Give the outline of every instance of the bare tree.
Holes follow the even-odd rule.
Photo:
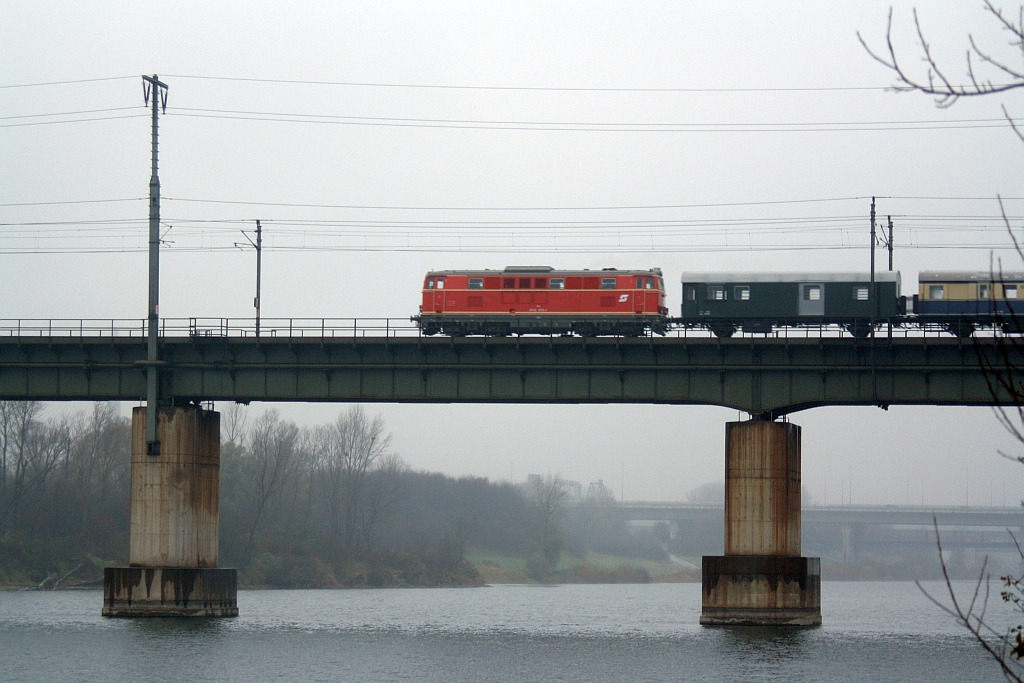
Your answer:
[[[872,58],[889,69],[896,75],[897,83],[893,89],[897,91],[915,91],[933,96],[938,107],[947,109],[963,97],[984,96],[1001,93],[1024,87],[1024,67],[1014,67],[988,49],[978,45],[973,36],[969,35],[969,47],[966,51],[966,72],[967,82],[963,84],[947,75],[947,70],[939,65],[922,28],[916,9],[912,13],[921,51],[921,59],[926,66],[924,76],[916,76],[908,70],[898,56],[892,40],[892,8],[890,8],[886,36],[886,48],[884,52],[872,50],[858,30],[857,35],[862,45]],[[1020,6],[1016,20],[988,0],[983,0],[984,8],[1011,37],[1010,46],[1019,50],[1024,59],[1024,6]],[[980,76],[975,69],[979,63],[987,66],[1005,82],[995,83],[988,77]],[[1024,133],[1003,105],[1004,115],[1017,135],[1024,141]]]
[[[360,509],[368,476],[389,452],[391,436],[384,433],[384,422],[381,416],[369,418],[361,406],[357,405],[340,414],[334,424],[321,427],[316,431],[315,442],[318,477],[322,484],[329,513],[328,521],[336,541],[341,543],[345,549],[356,549],[365,538],[360,536]]]
[[[245,565],[250,564],[255,547],[257,533],[270,507],[281,491],[295,459],[299,430],[295,424],[282,421],[277,410],[266,412],[256,420],[250,433],[250,445],[248,459],[251,480],[252,510],[247,539],[243,555]]]

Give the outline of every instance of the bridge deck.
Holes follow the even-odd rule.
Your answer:
[[[845,337],[793,338],[582,338],[576,337],[460,338],[405,336],[316,336],[304,330],[305,336],[241,337],[206,334],[162,337],[161,342],[161,395],[174,400],[424,402],[647,403],[720,405],[757,414],[776,415],[821,405],[929,404],[934,405],[989,405],[994,402],[978,357],[997,358],[997,340],[990,337],[972,340],[920,337],[862,340]],[[146,349],[144,337],[94,334],[0,336],[0,400],[141,400],[145,398]]]

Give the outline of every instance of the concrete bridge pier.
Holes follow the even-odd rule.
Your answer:
[[[753,420],[744,422],[729,422],[726,427],[725,556],[704,556],[702,571],[702,625],[778,625],[811,626],[821,624],[820,599],[820,558],[801,557],[801,428],[793,423]]]
[[[194,406],[162,407],[158,412],[157,439],[161,442],[160,455],[147,455],[145,406],[133,410],[131,464],[130,538],[129,567],[106,568],[104,576],[104,616],[237,616],[237,573],[235,569],[218,568],[219,520],[219,476],[220,452],[219,413]]]

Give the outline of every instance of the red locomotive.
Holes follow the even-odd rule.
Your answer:
[[[558,270],[545,266],[510,266],[503,270],[431,271],[425,277],[419,316],[413,318],[425,334],[506,336],[512,334],[575,334],[583,336],[611,335],[640,336],[648,330],[663,335],[668,325],[664,280],[660,269],[640,270]]]

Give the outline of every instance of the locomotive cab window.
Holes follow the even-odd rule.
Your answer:
[[[483,289],[483,278],[469,278],[468,283],[468,289]]]
[[[434,289],[435,283],[433,276],[426,279],[426,289]]]
[[[1018,285],[1004,285],[1004,299],[1018,299]]]
[[[601,278],[601,282],[600,285],[601,289],[616,289],[616,278]]]
[[[736,286],[734,289],[734,299],[740,301],[750,301],[750,286]]]
[[[864,286],[853,286],[853,299],[859,301],[867,301],[869,298],[869,288]]]
[[[944,285],[931,285],[929,288],[929,293],[928,298],[934,300],[940,300],[944,299]]]
[[[636,289],[643,289],[644,278],[639,277],[637,278],[636,279]]]
[[[809,301],[817,301],[821,300],[821,287],[818,285],[808,285],[803,288],[803,299]]]
[[[555,290],[561,290],[565,288],[565,282],[564,278],[551,278],[549,281],[549,285],[550,289]]]
[[[651,290],[655,289],[654,288],[654,278],[650,277],[649,277],[647,278],[646,279],[646,289]]]
[[[445,279],[440,277],[436,279],[436,288],[439,289],[443,289],[445,285]]]
[[[708,300],[717,301],[722,301],[726,300],[726,290],[724,286],[718,285],[709,285],[707,289],[707,296]]]

